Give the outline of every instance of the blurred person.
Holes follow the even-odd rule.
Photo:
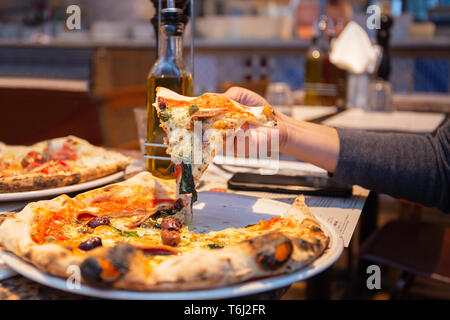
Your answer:
[[[256,136],[263,134],[270,140],[270,130],[279,130],[279,151],[295,157],[303,161],[311,163],[328,171],[334,180],[351,185],[358,185],[371,190],[420,203],[427,206],[433,206],[450,213],[450,122],[447,120],[434,137],[421,135],[392,133],[376,133],[357,130],[330,127],[293,119],[279,112],[275,112],[278,129],[261,128],[251,129],[256,131],[249,143],[258,143]],[[257,94],[244,88],[232,87],[224,93],[225,96],[248,106],[255,106],[268,105],[267,101]]]

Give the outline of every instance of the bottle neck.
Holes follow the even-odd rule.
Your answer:
[[[328,27],[328,23],[326,17],[322,16],[319,21],[318,24],[317,44],[320,48],[321,49],[326,51],[330,48],[328,48],[329,45],[326,33]]]
[[[175,35],[167,31],[167,26],[163,25],[160,31],[160,44],[159,51],[158,55],[159,59],[169,60],[182,61],[183,55],[183,39],[182,35]]]

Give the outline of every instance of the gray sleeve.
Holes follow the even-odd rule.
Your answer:
[[[426,135],[383,133],[375,133],[346,129],[337,129],[340,142],[340,150],[338,164],[332,179],[349,184],[355,184],[382,193],[439,208],[445,212],[450,212],[450,124],[448,120],[438,131],[436,136]]]

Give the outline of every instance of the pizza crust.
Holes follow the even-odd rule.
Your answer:
[[[12,146],[0,145],[0,154],[7,152],[15,155],[19,158],[24,157],[30,150],[38,150],[43,153],[49,145],[58,146],[68,139],[76,141],[78,147],[83,154],[87,154],[98,159],[97,163],[87,163],[79,168],[74,168],[74,172],[58,173],[54,174],[32,173],[9,177],[0,177],[0,193],[22,192],[60,187],[70,185],[77,184],[93,180],[124,170],[131,163],[129,158],[117,152],[107,150],[100,147],[93,146],[84,140],[73,136],[68,137],[58,138],[38,143],[30,147],[20,146]]]
[[[300,269],[311,263],[321,254],[328,244],[327,238],[317,243],[311,243],[304,239],[290,238],[280,232],[263,235],[230,247],[211,252],[205,250],[166,260],[155,268],[152,273],[152,278],[149,282],[149,290],[177,291],[182,290],[194,290],[225,286],[239,283],[260,277],[278,275]],[[292,249],[286,249],[289,254],[284,255],[285,259],[275,259],[277,248],[285,245]],[[201,265],[197,261],[202,261]]]
[[[67,278],[70,265],[80,267],[83,283],[94,286],[133,290],[176,291],[206,289],[230,285],[261,277],[279,275],[303,268],[320,256],[327,247],[329,239],[318,222],[307,208],[301,195],[294,203],[284,219],[293,219],[292,229],[287,229],[280,232],[269,232],[221,249],[201,249],[170,257],[155,266],[150,266],[143,252],[129,243],[121,242],[111,247],[99,247],[84,254],[74,253],[71,249],[55,243],[38,244],[32,240],[32,226],[37,220],[36,208],[46,208],[53,210],[59,210],[65,206],[70,206],[72,201],[82,201],[88,203],[103,193],[113,197],[119,192],[121,196],[128,195],[133,197],[134,187],[141,192],[151,192],[149,185],[155,186],[163,180],[154,179],[149,173],[144,172],[129,180],[78,195],[74,200],[65,195],[50,200],[46,200],[28,204],[21,212],[4,214],[0,218],[0,244],[2,248],[15,254],[45,272],[60,277]],[[168,196],[173,189],[169,185],[161,186],[160,196]],[[114,188],[118,185],[125,188]]]
[[[113,248],[104,248],[88,259],[91,263],[84,262],[81,266],[81,273],[86,281],[86,275],[93,273],[93,264],[99,266],[92,261],[108,260],[111,250],[119,246],[128,247],[133,253],[129,258],[127,264],[129,268],[116,281],[110,282],[106,281],[88,282],[90,284],[124,289],[158,291],[179,291],[207,289],[231,285],[257,278],[288,273],[303,268],[313,262],[327,248],[329,239],[322,230],[315,229],[314,232],[300,238],[290,237],[280,232],[268,233],[223,249],[211,250],[202,250],[185,254],[165,260],[152,270],[148,270],[144,262],[145,258],[141,252],[124,243],[119,244]],[[304,220],[303,224],[307,229],[311,228],[309,220]],[[278,253],[279,249],[284,252]],[[314,228],[318,227],[314,223]]]

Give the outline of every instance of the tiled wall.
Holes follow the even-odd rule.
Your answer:
[[[399,93],[420,92],[450,92],[450,60],[446,59],[433,59],[393,58],[392,63],[391,81],[394,91]],[[196,68],[195,73],[196,89],[198,93],[206,91],[214,91],[222,83],[226,81],[243,82],[249,71],[254,77],[256,81],[259,77],[261,67],[255,62],[251,68],[246,67],[246,61],[250,60],[256,61],[262,57],[256,56],[236,55],[232,56],[218,55],[197,55],[195,66]],[[304,71],[305,64],[304,57],[292,55],[267,57],[268,65],[265,71],[272,81],[288,82],[293,89],[299,89],[303,87],[305,69]]]
[[[250,74],[255,81],[265,75],[273,81],[286,82],[294,89],[301,89],[304,83],[305,61],[303,56],[293,55],[264,56],[259,55],[197,54],[195,58],[195,83],[196,93],[211,91],[216,91],[219,85],[228,80],[236,83],[243,82]],[[93,50],[86,49],[24,48],[0,48],[0,76],[25,77],[41,77],[79,79],[89,79],[92,73],[92,67],[91,63]],[[450,92],[450,59],[432,59],[394,58],[392,64],[391,81],[394,91],[399,93],[420,92]],[[259,62],[266,61],[263,67]]]
[[[439,92],[449,92],[449,61],[440,59],[418,59],[414,61],[414,91]]]

